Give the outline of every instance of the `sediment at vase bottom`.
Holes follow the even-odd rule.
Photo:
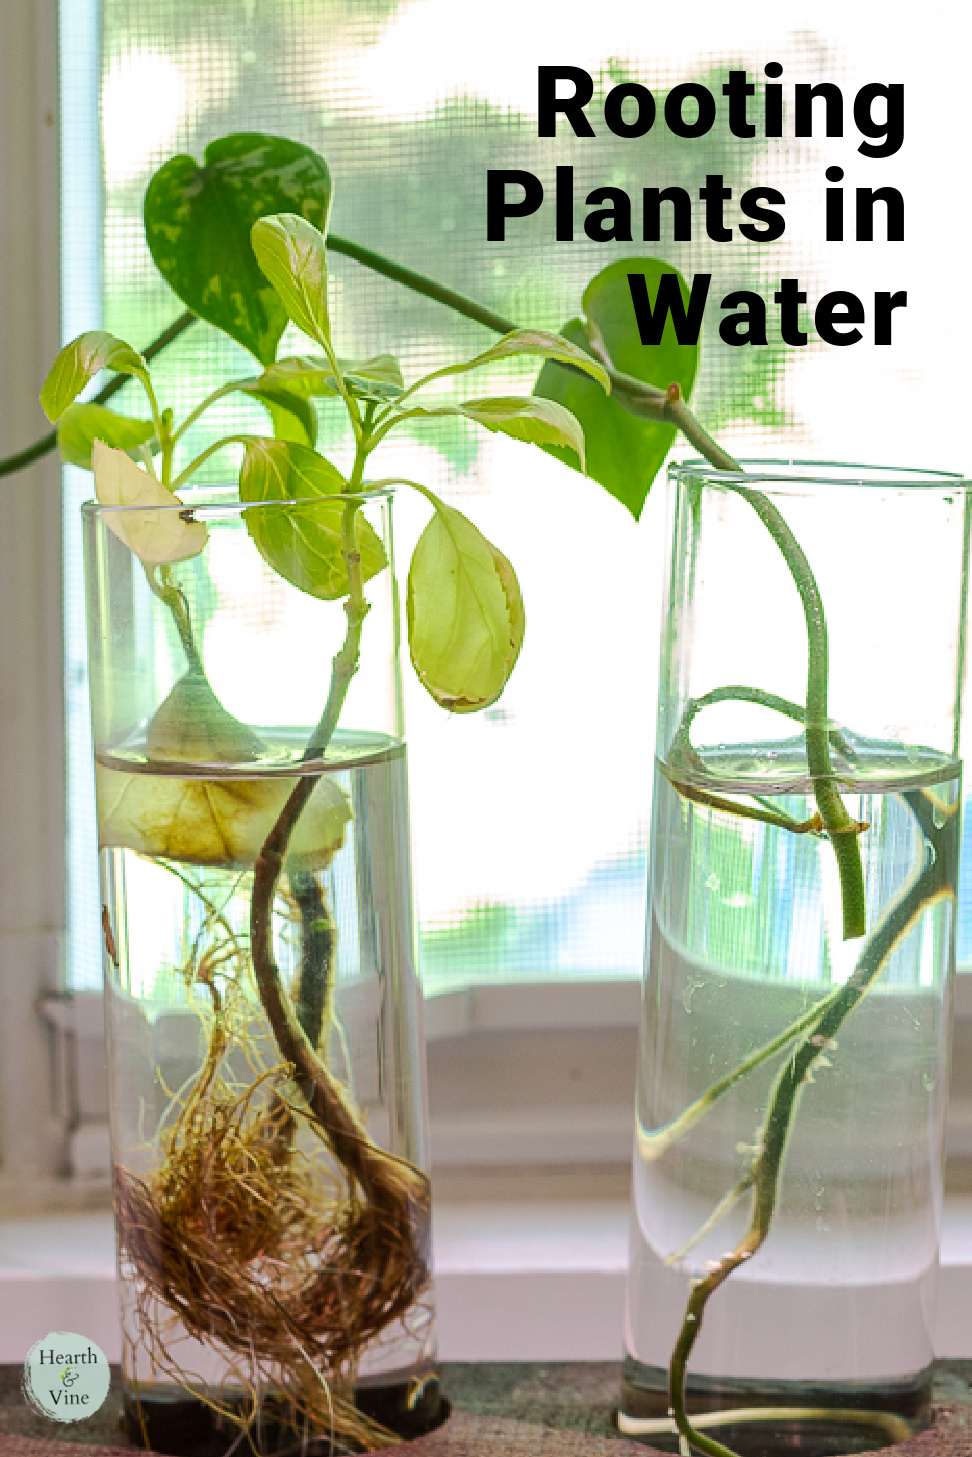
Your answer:
[[[926,1429],[932,1423],[932,1372],[930,1368],[896,1380],[834,1383],[744,1379],[689,1375],[686,1384],[686,1408],[691,1418],[705,1414],[719,1419],[705,1422],[699,1430],[743,1457],[838,1457],[885,1448],[905,1440]],[[668,1424],[670,1417],[667,1370],[648,1366],[628,1356],[623,1363],[621,1402],[617,1425],[624,1436],[665,1452],[679,1453],[679,1435],[673,1430],[655,1430],[655,1424]],[[635,1430],[638,1420],[652,1421],[652,1431]]]
[[[226,1415],[217,1412],[201,1397],[172,1386],[142,1386],[125,1390],[122,1424],[128,1438],[142,1448],[176,1457],[222,1457],[230,1451],[265,1457],[331,1457],[359,1450],[343,1441],[333,1447],[326,1432],[298,1430],[288,1421],[282,1404],[271,1395],[262,1401],[258,1418],[250,1421],[251,1400],[241,1393],[235,1398],[221,1391],[218,1397]],[[362,1383],[354,1388],[354,1404],[361,1413],[405,1440],[416,1439],[443,1424],[452,1412],[450,1403],[441,1390],[437,1376],[427,1375],[416,1395],[416,1379]]]

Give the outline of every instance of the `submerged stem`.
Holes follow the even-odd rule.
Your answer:
[[[874,928],[863,946],[853,975],[823,1003],[822,1014],[813,1021],[774,1083],[754,1165],[752,1209],[748,1229],[735,1249],[723,1257],[706,1277],[694,1281],[669,1366],[669,1395],[674,1422],[685,1440],[711,1457],[736,1457],[730,1449],[699,1431],[688,1418],[685,1402],[686,1366],[699,1334],[708,1299],[766,1240],[775,1211],[786,1152],[800,1096],[815,1063],[821,1057],[848,1016],[869,991],[891,953],[932,901],[951,893],[947,883],[947,859],[940,851],[941,831],[935,822],[933,808],[918,790],[903,794],[932,850],[931,856],[917,869]]]

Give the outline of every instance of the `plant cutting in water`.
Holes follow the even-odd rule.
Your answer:
[[[116,526],[169,613],[184,656],[184,673],[146,728],[146,755],[155,762],[247,762],[262,748],[222,706],[207,680],[178,566],[204,549],[207,527],[177,495],[211,456],[231,445],[242,451],[238,495],[245,506],[282,505],[272,529],[256,509],[247,520],[254,547],[277,574],[306,594],[341,604],[347,624],[319,721],[300,754],[307,771],[242,796],[227,785],[201,815],[176,814],[164,776],[145,787],[114,770],[100,771],[102,838],[168,864],[199,902],[201,919],[180,974],[208,997],[206,1058],[164,1130],[162,1163],[148,1176],[115,1169],[120,1242],[142,1285],[143,1324],[156,1366],[188,1386],[154,1313],[176,1313],[186,1331],[229,1351],[247,1390],[269,1371],[295,1421],[368,1449],[398,1439],[355,1408],[349,1394],[362,1352],[426,1292],[428,1258],[413,1236],[429,1197],[424,1174],[375,1145],[326,1055],[333,1017],[334,922],[316,874],[340,848],[351,809],[322,767],[360,655],[367,652],[368,582],[386,567],[383,548],[363,513],[392,484],[418,490],[433,508],[408,570],[407,614],[410,654],[420,680],[437,702],[454,713],[486,708],[504,689],[524,638],[524,611],[512,565],[462,514],[417,482],[370,477],[368,459],[392,431],[419,417],[461,417],[549,450],[588,473],[637,515],[678,428],[752,508],[782,553],[804,610],[809,651],[806,701],[788,704],[749,685],[720,688],[688,708],[663,772],[679,795],[715,810],[829,840],[839,873],[844,938],[863,938],[855,973],[646,1142],[648,1159],[688,1131],[728,1089],[774,1057],[783,1058],[748,1173],[716,1207],[700,1236],[748,1194],[753,1208],[744,1239],[694,1285],[669,1367],[672,1418],[684,1442],[719,1457],[730,1451],[693,1426],[685,1407],[685,1373],[709,1298],[767,1239],[803,1086],[915,917],[946,888],[932,861],[872,928],[867,928],[859,838],[869,828],[849,815],[840,787],[848,743],[827,715],[827,622],[814,575],[798,542],[768,495],[732,483],[739,467],[702,429],[686,406],[697,364],[695,348],[676,344],[669,325],[658,347],[640,345],[626,279],[639,272],[654,289],[666,265],[642,258],[611,264],[587,286],[584,313],[558,335],[518,327],[451,289],[328,232],[331,184],[324,162],[304,146],[250,134],[212,144],[204,166],[176,157],[155,176],[146,197],[146,237],[160,270],[191,311],[143,356],[108,333],[85,334],[61,351],[41,394],[66,459],[94,468],[99,501],[132,508]],[[391,356],[349,361],[336,354],[328,305],[327,249],[343,253],[503,335],[495,345],[407,384]],[[725,799],[700,785],[690,734],[695,717],[714,701],[756,701],[802,724],[815,812],[799,822],[762,800]],[[147,360],[197,316],[221,328],[256,355],[261,372],[221,384],[179,424],[157,398]],[[434,383],[523,354],[545,360],[532,396],[429,399]],[[219,400],[235,391],[260,401],[270,414],[273,435],[233,433],[184,460],[187,432]],[[226,1073],[227,1049],[248,1037],[242,990],[253,981],[275,1050],[242,1090]],[[250,918],[245,934],[184,866],[220,863],[247,885]],[[340,399],[355,445],[347,475],[317,450],[316,398]],[[288,916],[301,945],[299,985],[287,988],[274,955],[273,915]],[[128,376],[142,384],[149,410],[142,421],[107,410],[106,401]],[[278,340],[290,321],[322,352],[277,359]],[[106,367],[119,375],[94,403],[76,403],[87,382]],[[919,790],[905,798],[928,837],[939,831]],[[307,1155],[307,1131],[328,1151],[330,1182]],[[43,443],[0,466],[12,470],[40,453]]]

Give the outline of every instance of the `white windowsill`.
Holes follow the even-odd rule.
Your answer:
[[[627,1236],[627,1199],[447,1200],[436,1203],[434,1245],[440,1357],[444,1360],[610,1360],[619,1358]],[[113,1237],[110,1213],[100,1212],[0,1220],[0,1363],[19,1363],[33,1343],[51,1330],[63,1329],[89,1335],[115,1362],[119,1359]],[[972,1357],[972,1195],[947,1197],[943,1229],[943,1278],[940,1282],[936,1350],[943,1357]]]

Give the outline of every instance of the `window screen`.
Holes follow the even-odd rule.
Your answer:
[[[72,145],[85,158],[86,218],[101,214],[102,254],[77,265],[65,174],[66,299],[72,334],[99,323],[142,348],[182,310],[153,268],[140,233],[140,203],[152,170],[178,150],[200,157],[208,140],[238,130],[284,133],[324,153],[335,183],[332,229],[441,279],[521,324],[556,329],[579,310],[584,283],[614,258],[650,253],[712,279],[695,405],[707,426],[736,454],[840,457],[957,468],[944,440],[905,417],[896,401],[916,371],[914,347],[786,348],[772,312],[765,348],[729,348],[718,338],[719,300],[736,289],[771,296],[785,275],[809,292],[907,287],[919,243],[825,243],[821,218],[825,166],[843,165],[850,186],[865,170],[849,120],[844,137],[793,137],[791,84],[830,81],[852,96],[862,82],[907,80],[906,39],[857,35],[844,6],[818,6],[811,34],[788,5],[728,7],[707,3],[682,11],[607,0],[596,6],[495,0],[488,6],[426,0],[101,0],[99,60],[93,41],[99,22],[91,0],[71,0],[76,46],[65,53],[65,86],[99,85],[103,169],[95,168],[95,130],[77,127]],[[515,563],[524,589],[528,628],[522,657],[503,699],[482,715],[452,719],[406,682],[415,868],[423,973],[430,991],[488,978],[640,974],[664,513],[658,487],[639,525],[595,484],[533,449],[458,425],[393,437],[376,461],[383,473],[416,477],[468,512]],[[483,348],[491,337],[481,328],[339,256],[332,256],[332,305],[339,352],[352,357],[387,351],[399,356],[407,377]],[[93,823],[84,738],[83,654],[75,513],[90,480],[71,472],[66,489],[68,670],[71,723],[71,968],[76,987],[99,981]],[[651,87],[660,114],[673,86],[694,81],[719,99],[717,124],[695,140],[676,139],[660,122],[640,138],[613,135],[603,123],[605,93],[625,81]],[[196,325],[156,365],[163,397],[179,411],[207,391],[216,372],[253,370],[236,345]],[[593,78],[594,138],[537,137],[537,65],[583,66]],[[756,84],[752,115],[762,117],[766,63],[783,66],[784,137],[743,140],[731,134],[720,94],[731,70],[746,69]],[[543,183],[545,201],[533,216],[509,220],[505,242],[486,242],[487,169],[527,170]],[[739,233],[739,197],[758,184],[785,194],[786,233],[774,244],[753,244]],[[632,240],[591,241],[583,230],[589,192],[613,187],[632,197]],[[690,240],[677,242],[664,204],[660,242],[642,242],[642,189],[684,188],[692,199]],[[732,240],[710,237],[699,189],[710,177],[733,191],[724,209]],[[918,204],[925,160],[912,145],[883,173]],[[556,169],[572,168],[574,241],[555,241]],[[396,528],[402,568],[426,514],[417,499],[400,500]],[[267,428],[261,412],[227,402],[216,427]],[[342,464],[349,443],[326,408],[319,447]],[[515,364],[494,388],[528,392],[534,372]],[[230,452],[209,463],[209,480],[232,475]],[[120,408],[138,409],[135,390],[124,391]]]

